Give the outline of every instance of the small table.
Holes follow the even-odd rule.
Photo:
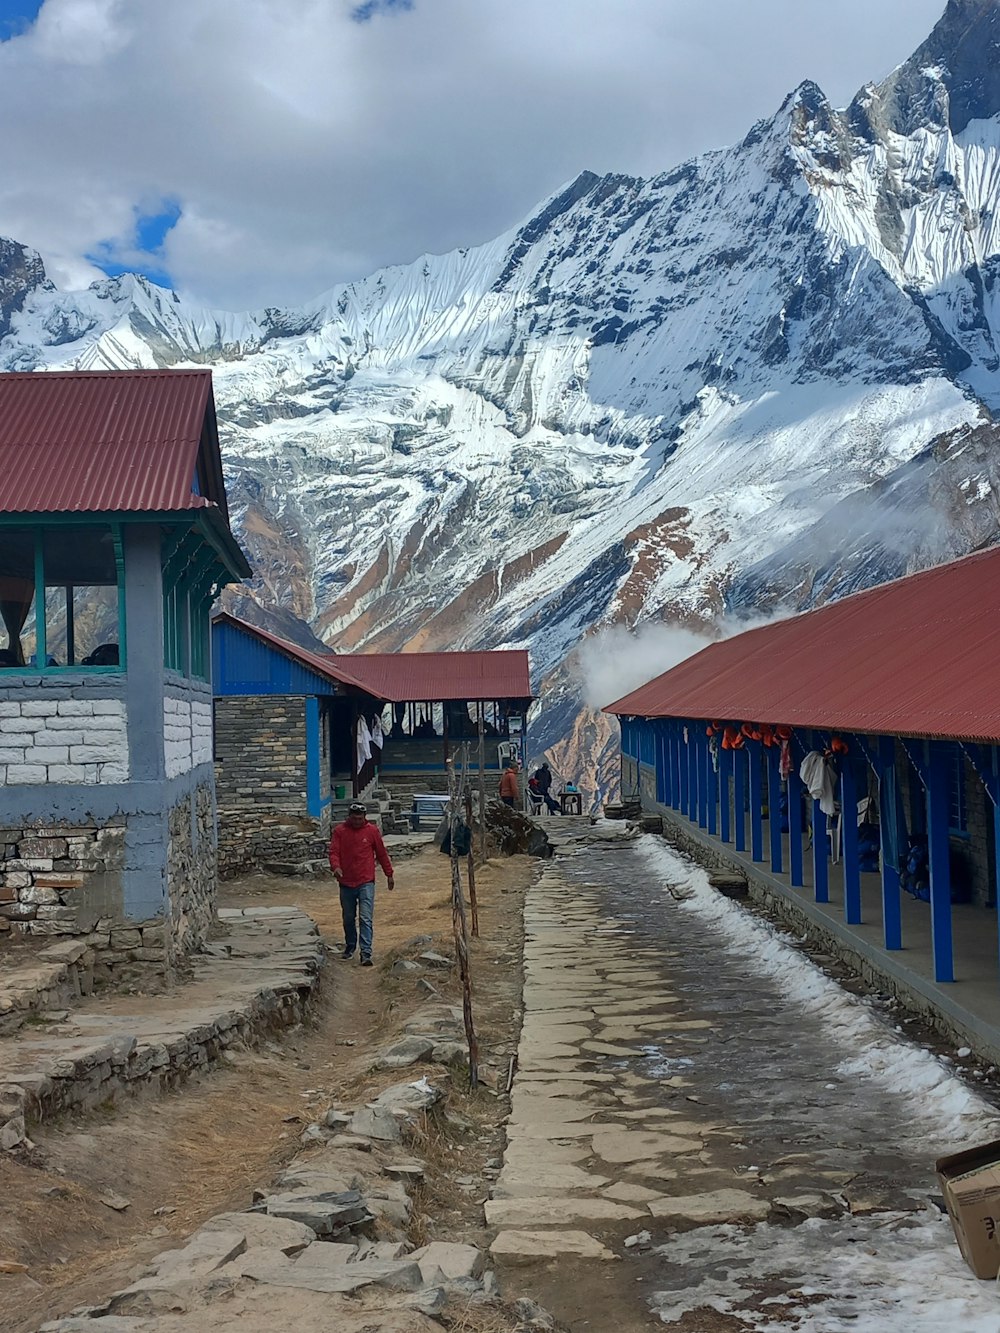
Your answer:
[[[560,795],[560,807],[563,815],[573,814],[578,815],[582,815],[582,794],[578,792],[562,792]]]

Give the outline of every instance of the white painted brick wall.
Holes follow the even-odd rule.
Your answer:
[[[211,701],[193,701],[192,706],[192,758],[195,765],[213,762],[213,707]]]
[[[125,782],[129,776],[129,766],[126,705],[120,700],[29,700],[0,702],[0,785],[63,783],[105,784]]]
[[[171,778],[187,772],[192,768],[192,741],[191,708],[189,700],[168,696],[164,697],[164,732],[166,777]]]

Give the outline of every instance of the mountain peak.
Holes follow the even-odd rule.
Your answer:
[[[39,288],[54,290],[48,280],[43,262],[38,252],[14,240],[0,236],[0,339],[10,330],[11,316],[23,308],[26,297],[30,292]]]
[[[945,13],[930,34],[909,60],[896,69],[881,85],[862,89],[849,111],[854,126],[870,138],[873,125],[906,136],[924,127],[949,128],[953,134],[961,134],[973,120],[988,120],[1000,114],[1000,0],[949,0]]]

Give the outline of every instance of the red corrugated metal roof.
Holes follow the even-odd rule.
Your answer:
[[[523,650],[488,652],[416,653],[408,654],[335,654],[310,651],[226,612],[212,618],[227,621],[242,630],[258,637],[329,680],[352,686],[386,702],[437,702],[447,700],[531,699],[528,653]]]
[[[364,683],[364,688],[381,698],[395,702],[412,701],[532,699],[528,654],[526,650],[485,651],[382,654],[336,654],[333,660]]]
[[[1000,547],[850,596],[827,606],[712,645],[603,710],[621,716],[702,718],[762,722],[873,733],[1000,741]]]
[[[13,513],[171,511],[209,507],[213,501],[194,493],[192,488],[205,415],[211,398],[211,371],[161,370],[156,371],[0,373],[0,512]]]

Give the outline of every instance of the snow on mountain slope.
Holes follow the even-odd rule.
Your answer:
[[[437,648],[528,643],[552,699],[540,737],[580,771],[597,770],[607,752],[607,725],[581,722],[569,665],[582,638],[602,625],[663,619],[706,624],[729,606],[802,604],[997,537],[992,467],[957,441],[993,442],[990,414],[1000,403],[1000,0],[953,0],[928,42],[881,85],[866,87],[842,113],[806,82],[736,147],[707,154],[650,180],[582,174],[517,227],[487,245],[384,270],[299,308],[238,315],[201,309],[135,276],[110,279],[81,292],[56,292],[32,251],[0,241],[0,368],[212,364],[234,515],[257,572],[256,594],[307,620],[329,642],[345,648]],[[894,514],[892,541],[876,540],[882,514]]]

